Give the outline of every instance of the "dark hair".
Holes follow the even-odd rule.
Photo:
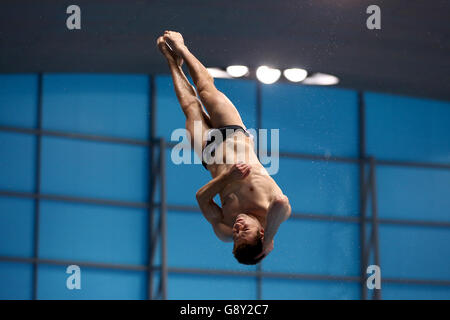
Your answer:
[[[255,245],[246,243],[239,245],[234,248],[233,253],[238,262],[244,264],[248,265],[252,265],[256,264],[264,258],[264,255],[260,257],[256,258],[262,252],[263,248],[262,236],[258,233]]]

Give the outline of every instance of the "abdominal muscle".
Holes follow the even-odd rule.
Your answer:
[[[240,131],[236,131],[223,142],[218,145],[215,149],[215,162],[207,166],[213,178],[217,177],[219,175],[228,171],[235,163],[242,162],[252,165],[252,171],[264,175],[269,175],[265,169],[260,163],[254,151],[254,145],[253,140]]]

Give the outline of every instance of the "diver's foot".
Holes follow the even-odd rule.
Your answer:
[[[169,63],[173,63],[177,65],[178,66],[182,66],[183,62],[183,59],[170,49],[165,41],[163,36],[162,36],[157,39],[157,45],[162,54],[165,56]]]
[[[170,47],[177,55],[182,56],[182,52],[186,47],[184,43],[184,40],[180,32],[170,31],[166,30],[163,37]]]

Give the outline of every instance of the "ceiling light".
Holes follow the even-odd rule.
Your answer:
[[[266,84],[270,84],[274,83],[279,79],[281,75],[281,71],[277,69],[271,68],[267,66],[259,66],[256,72],[256,75],[259,81]]]
[[[247,75],[249,71],[248,67],[241,65],[234,65],[232,66],[228,66],[226,69],[227,73],[233,77],[241,77]]]
[[[232,78],[227,72],[221,69],[217,68],[207,68],[207,70],[212,77],[215,78]]]
[[[307,71],[303,69],[297,68],[292,68],[288,69],[285,69],[283,73],[286,78],[290,81],[295,82],[299,82],[305,79],[307,75]]]
[[[339,79],[335,76],[328,74],[319,73],[315,73],[315,74],[307,78],[303,81],[303,84],[314,85],[334,85],[339,83]]]

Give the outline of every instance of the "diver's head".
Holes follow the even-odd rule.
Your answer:
[[[233,228],[233,236],[234,244],[233,253],[238,262],[245,264],[256,264],[265,257],[260,255],[263,249],[264,230],[258,219],[251,215],[245,214],[239,214],[236,218]]]

